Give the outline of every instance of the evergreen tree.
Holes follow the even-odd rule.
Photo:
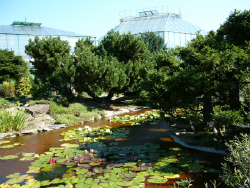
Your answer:
[[[18,56],[14,55],[14,51],[2,50],[0,50],[0,82],[7,81],[11,80],[9,79],[15,79],[13,80],[18,81],[23,77],[28,76],[29,73],[28,68],[28,64],[23,60],[21,56]]]
[[[28,45],[26,45],[26,53],[32,57],[31,63],[33,64],[34,68],[35,81],[38,91],[38,92],[42,92],[46,94],[50,90],[59,91],[63,95],[71,95],[70,86],[71,78],[73,74],[73,70],[69,67],[72,61],[72,57],[70,54],[70,46],[67,41],[60,40],[60,37],[47,37],[39,40],[39,37],[35,37],[34,41],[30,40]]]
[[[165,46],[164,39],[160,36],[158,35],[153,32],[144,32],[146,33],[142,33],[141,32],[140,37],[148,47],[148,49],[151,53],[156,52],[160,52],[158,51],[162,50],[166,49],[166,44]]]

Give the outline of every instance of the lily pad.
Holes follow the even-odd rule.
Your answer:
[[[150,183],[165,183],[169,180],[166,178],[164,178],[160,176],[154,176],[150,177],[147,181]]]
[[[11,141],[0,141],[0,145],[3,144],[9,143]]]
[[[0,159],[4,160],[15,159],[13,158],[18,158],[18,156],[16,155],[6,155],[8,156],[0,157]]]
[[[13,148],[15,146],[13,145],[2,145],[4,146],[0,146],[0,148],[6,149],[9,148]]]

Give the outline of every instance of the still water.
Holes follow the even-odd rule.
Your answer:
[[[96,121],[77,125],[50,131],[33,134],[31,134],[0,140],[1,141],[9,140],[11,142],[9,144],[19,143],[24,145],[18,146],[13,147],[15,148],[4,149],[0,148],[0,156],[13,155],[24,153],[31,153],[42,154],[50,150],[48,149],[52,147],[58,147],[65,142],[58,141],[64,137],[59,134],[73,128],[88,126],[93,127],[97,127],[102,125],[106,125],[114,127],[126,127],[126,129],[130,129],[130,135],[125,139],[119,140],[119,146],[141,145],[145,143],[151,143],[160,145],[161,149],[166,150],[173,147],[178,147],[182,148],[182,150],[190,152],[194,158],[198,161],[206,161],[209,163],[209,167],[220,169],[223,161],[223,155],[210,153],[187,149],[174,142],[170,137],[169,126],[168,122],[162,122],[158,125],[153,125],[129,126],[119,124],[111,122],[103,118],[103,119]],[[10,160],[0,160],[0,185],[8,180],[6,176],[13,173],[18,172],[25,175],[32,161],[19,161],[19,159],[12,159]],[[209,182],[218,179],[219,174],[207,173],[195,173],[187,172],[181,175],[181,179],[191,178],[195,182],[192,182],[193,186],[198,188],[203,187],[205,182]],[[174,183],[177,179],[169,179],[168,183],[160,184],[155,184],[145,183],[145,187],[153,188],[156,187],[173,187]],[[124,114],[125,115],[133,115],[145,112],[147,110],[143,110]],[[79,144],[75,141],[71,142]],[[38,175],[34,174],[34,178]]]

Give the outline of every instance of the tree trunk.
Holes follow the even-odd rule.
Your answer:
[[[240,108],[239,92],[239,83],[235,78],[231,85],[229,91],[229,101],[230,109],[233,110],[239,110]]]
[[[114,92],[111,90],[106,98],[106,100],[110,102],[111,101],[113,96],[114,96]]]
[[[88,86],[85,86],[85,91],[86,91],[88,95],[92,97],[94,101],[99,102],[100,102],[100,98],[97,96],[96,95],[94,92],[92,92]]]
[[[213,112],[212,97],[211,93],[210,92],[206,92],[204,95],[204,100],[203,113],[204,123],[206,126],[208,122],[212,120],[212,116],[211,115]]]

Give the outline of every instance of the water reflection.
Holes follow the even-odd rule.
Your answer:
[[[87,122],[83,124],[78,125],[46,132],[43,132],[35,134],[31,134],[13,138],[9,138],[11,144],[18,143],[25,144],[22,146],[17,146],[13,148],[7,149],[0,149],[0,156],[19,154],[28,152],[36,153],[41,154],[49,150],[49,148],[54,147],[60,146],[63,142],[58,141],[64,137],[59,134],[73,128],[83,127],[84,126],[97,127],[103,125],[107,125],[113,127],[125,127],[131,130],[128,138],[124,139],[120,139],[118,142],[120,147],[124,146],[141,145],[148,143],[159,144],[161,149],[167,150],[173,147],[180,147],[180,145],[174,142],[170,137],[168,129],[170,125],[166,122],[163,122],[159,125],[151,125],[133,126],[129,126],[118,124],[103,119],[93,122]],[[0,183],[6,182],[8,179],[4,178],[8,175],[16,172],[20,172],[21,174],[25,174],[31,162],[29,161],[20,161],[16,159],[4,161],[0,159]],[[219,167],[222,161],[223,157],[222,155],[203,152],[182,148],[185,151],[190,151],[197,162],[198,161],[206,160],[211,162],[213,167]],[[194,184],[193,182],[194,187],[204,187],[204,183],[218,178],[218,174],[209,174],[210,177],[207,177],[208,174],[202,173],[191,173],[187,170],[185,174],[181,174],[181,179],[190,178],[195,180]],[[50,180],[55,178],[63,173],[64,169],[62,168],[61,170],[57,169],[53,174],[53,178],[50,174]],[[35,175],[37,179],[42,180],[49,175],[47,174],[49,173],[43,172]],[[162,184],[161,187],[167,187],[174,184],[174,180],[170,179],[166,184]],[[146,187],[159,187],[159,185],[150,184],[146,182]],[[137,112],[127,113],[125,114],[134,115],[140,113],[144,113],[145,110]],[[77,141],[73,141],[70,143],[77,143]]]

